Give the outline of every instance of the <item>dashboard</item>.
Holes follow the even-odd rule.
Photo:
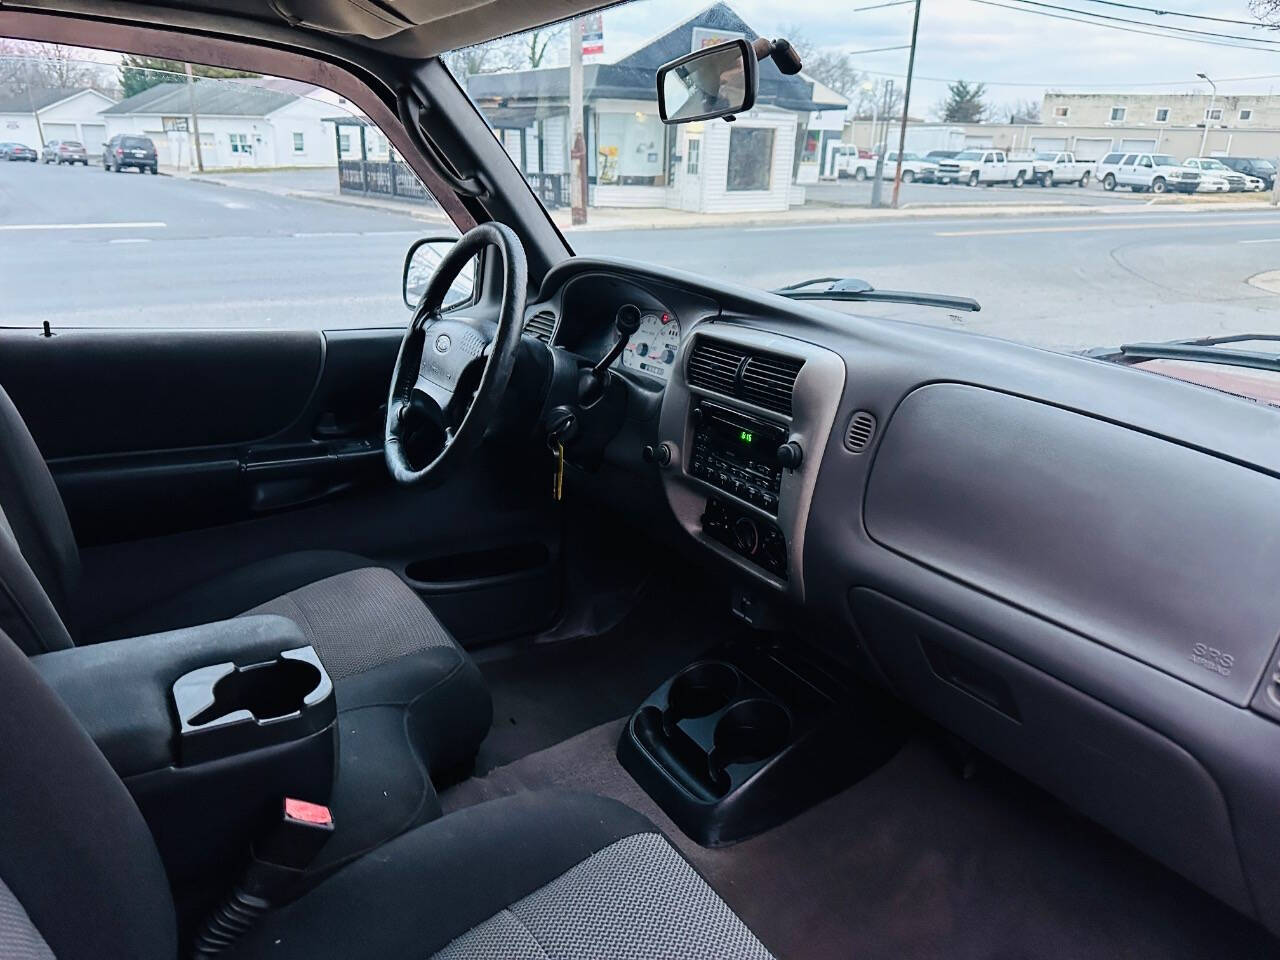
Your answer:
[[[601,462],[573,477],[584,492],[670,528],[676,543],[732,573],[741,588],[934,719],[1242,912],[1280,933],[1280,836],[1272,829],[1280,782],[1280,594],[1271,582],[1280,556],[1280,420],[1271,409],[1174,380],[954,330],[841,312],[663,268],[611,259],[574,257],[551,269],[528,311],[554,353],[596,362],[615,341],[613,317],[624,302],[641,308],[641,328],[615,367],[623,411]]]

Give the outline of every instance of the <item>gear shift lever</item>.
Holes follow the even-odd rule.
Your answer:
[[[595,402],[603,392],[604,380],[608,369],[624,351],[631,337],[639,328],[642,314],[638,306],[627,303],[619,307],[615,317],[616,342],[603,358],[581,377],[579,384],[579,396],[582,403],[589,404]]]

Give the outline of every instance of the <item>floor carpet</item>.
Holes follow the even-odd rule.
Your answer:
[[[705,850],[683,836],[617,763],[614,752],[623,721],[613,721],[450,788],[441,796],[447,811],[520,791],[550,788],[581,789],[617,798],[652,818],[781,960],[1020,960],[1026,958],[1109,960],[1250,960],[1280,956],[1280,945],[1262,930],[1011,773],[993,767],[966,781],[930,738],[914,737],[890,762],[858,784],[775,829],[727,848]]]

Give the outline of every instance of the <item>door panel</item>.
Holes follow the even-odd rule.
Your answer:
[[[71,330],[48,339],[31,330],[0,330],[0,379],[23,415],[55,475],[81,546],[85,572],[80,626],[89,637],[146,605],[256,559],[296,550],[335,549],[360,553],[398,569],[433,569],[429,583],[405,575],[461,639],[491,638],[542,628],[558,610],[560,582],[559,520],[543,485],[526,471],[512,476],[511,462],[528,462],[529,453],[492,443],[481,449],[472,465],[438,488],[398,488],[387,476],[381,442],[387,385],[402,333],[398,328],[337,331],[120,330]],[[450,557],[459,558],[457,577],[449,571]],[[535,558],[512,567],[511,556]]]

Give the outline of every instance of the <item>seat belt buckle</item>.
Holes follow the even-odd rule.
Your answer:
[[[327,806],[293,798],[283,798],[280,819],[273,824],[266,834],[252,845],[252,858],[257,861],[303,872],[315,860],[321,849],[334,833],[335,825],[331,810]]]

